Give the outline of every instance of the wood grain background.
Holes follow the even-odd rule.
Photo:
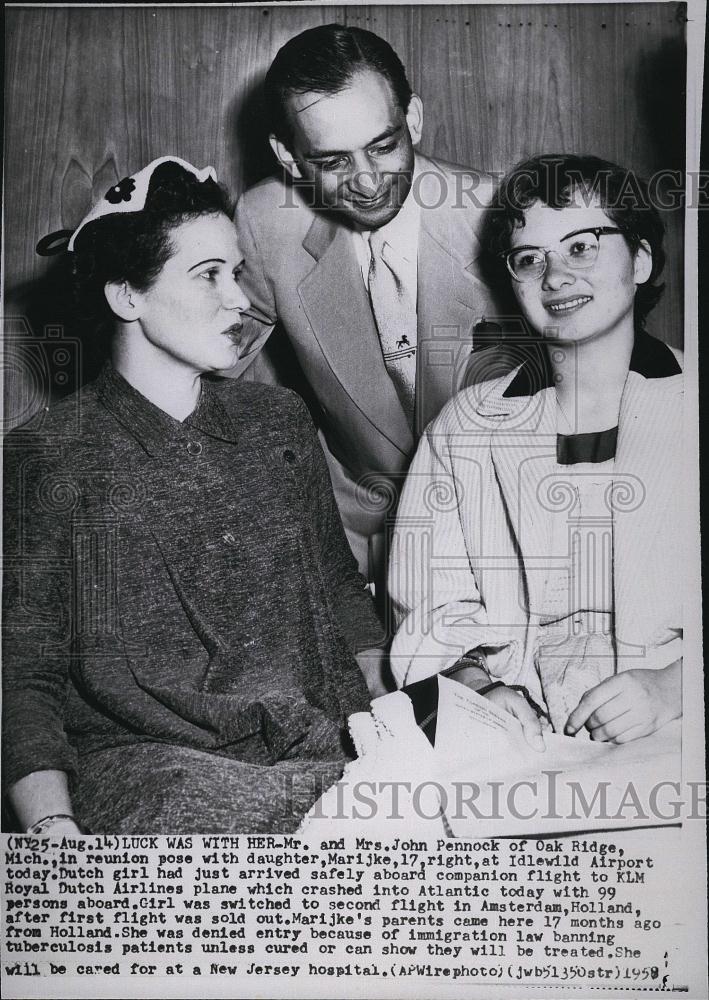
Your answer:
[[[173,153],[200,165],[211,163],[234,194],[272,169],[258,97],[260,81],[275,52],[291,35],[316,24],[337,21],[364,26],[387,38],[399,53],[426,108],[423,152],[491,171],[504,171],[522,157],[542,152],[569,151],[593,153],[632,167],[647,177],[658,170],[683,169],[686,7],[680,3],[448,6],[359,6],[71,8],[6,8],[5,277],[9,338],[56,336],[65,318],[53,265],[35,254],[37,239],[54,230],[76,225],[93,201],[114,183],[159,155]],[[652,332],[674,345],[682,345],[682,212],[665,210],[668,256],[665,296],[650,320]],[[25,413],[38,389],[24,386],[12,349],[5,367],[10,423]],[[70,373],[53,388],[70,387],[77,378]]]

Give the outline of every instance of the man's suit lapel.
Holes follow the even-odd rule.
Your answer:
[[[450,176],[439,169],[433,161],[420,157],[422,170],[415,190],[421,205],[418,258],[416,430],[419,434],[460,387],[472,346],[473,325],[496,312],[490,290],[478,275],[479,243],[470,225],[469,212],[455,207],[456,194],[441,187],[452,183]],[[315,217],[302,245],[316,263],[298,287],[300,299],[326,360],[347,393],[381,433],[405,454],[410,454],[415,442],[395,389],[384,368],[380,344],[349,230],[321,213]]]
[[[432,161],[424,160],[416,191],[421,203],[418,256],[418,287],[417,429],[419,434],[461,386],[461,379],[472,348],[472,327],[493,310],[490,291],[477,275],[477,262],[480,246],[469,225],[469,214],[448,203],[453,196],[440,186],[452,184],[450,177],[437,169]],[[441,200],[443,193],[448,195],[446,203],[434,208]]]
[[[303,247],[317,262],[298,287],[299,297],[324,356],[333,372],[352,400],[381,433],[407,456],[411,452],[413,445],[412,433],[395,389],[384,367],[379,339],[373,319],[370,305],[352,243],[352,234],[341,225],[318,214],[303,242]]]

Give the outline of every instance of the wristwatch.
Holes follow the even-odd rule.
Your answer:
[[[483,652],[479,648],[465,652],[454,664],[440,672],[441,676],[449,677],[464,669],[474,667],[481,669],[487,677],[489,682],[493,681],[486,666],[486,658]]]
[[[37,821],[27,828],[26,833],[30,835],[46,835],[56,825],[68,820],[77,826],[80,833],[85,834],[90,833],[90,830],[78,821],[74,816],[67,814],[53,814],[44,817]]]

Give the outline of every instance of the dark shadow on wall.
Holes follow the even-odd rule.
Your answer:
[[[685,164],[686,48],[682,38],[665,38],[656,51],[647,55],[639,61],[636,75],[635,88],[641,120],[647,136],[652,141],[656,162],[661,170],[683,170]]]
[[[243,172],[237,194],[241,193],[264,178],[280,174],[281,169],[273,154],[268,140],[269,130],[263,97],[263,75],[245,91],[240,93],[232,102],[227,117],[227,133],[229,137],[229,158],[232,165],[241,163]],[[303,372],[294,350],[281,324],[277,323],[249,377],[256,381],[271,382],[291,388],[298,392],[305,401],[315,422],[320,424],[322,417],[316,397]]]
[[[44,274],[38,278],[7,289],[5,296],[4,335],[4,407],[3,426],[6,431],[24,423],[41,408],[64,397],[96,377],[108,355],[109,345],[107,336],[86,330],[78,320],[71,293],[70,255],[62,254],[49,260]]]
[[[228,112],[226,125],[229,145],[229,158],[232,165],[241,162],[243,171],[239,193],[266,177],[278,171],[278,166],[268,142],[269,131],[263,98],[263,76],[251,83],[248,89],[233,99]]]
[[[674,37],[665,38],[657,48],[640,59],[635,76],[635,91],[638,104],[639,125],[644,131],[651,148],[654,176],[649,177],[653,199],[660,212],[666,231],[665,246],[667,260],[664,274],[667,283],[676,290],[672,318],[667,316],[668,304],[665,298],[656,314],[652,312],[647,328],[676,346],[683,347],[683,285],[684,191],[691,199],[693,187],[685,185],[686,155],[686,81],[687,57],[684,33],[679,30]],[[686,24],[686,4],[678,4],[676,12],[677,23]],[[668,321],[673,333],[660,333],[663,328],[667,331]]]

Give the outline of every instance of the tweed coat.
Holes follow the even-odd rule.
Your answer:
[[[132,815],[133,828],[167,833],[179,821],[185,830],[265,827],[278,802],[267,793],[282,762],[313,770],[319,761],[341,766],[347,755],[345,718],[369,704],[367,689],[353,654],[382,640],[381,627],[345,540],[322,453],[304,403],[287,389],[204,379],[198,408],[183,422],[174,420],[139,394],[109,364],[95,383],[10,435],[6,444],[3,779],[6,787],[32,771],[57,768],[70,774],[87,823],[97,829],[126,829],[113,791],[123,780],[124,812]],[[178,766],[175,784],[156,783],[157,764]],[[159,816],[153,811],[168,789],[174,794]],[[211,769],[212,786],[197,778]]]

